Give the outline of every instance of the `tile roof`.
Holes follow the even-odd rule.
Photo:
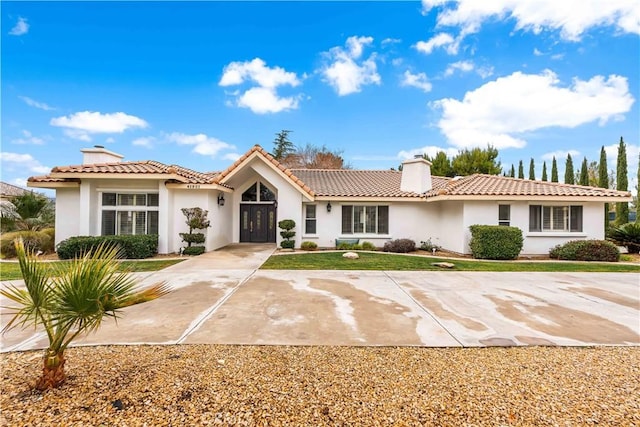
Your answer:
[[[31,191],[5,182],[0,182],[0,194],[3,196],[11,197],[16,196],[20,196],[25,193],[29,192]]]

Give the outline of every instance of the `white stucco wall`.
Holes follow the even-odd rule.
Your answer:
[[[80,192],[80,188],[60,188],[56,190],[55,219],[55,245],[68,238],[79,235]]]
[[[460,253],[464,253],[464,227],[463,223],[464,217],[464,206],[462,202],[456,201],[450,201],[439,203],[427,203],[430,205],[435,205],[432,209],[438,208],[438,225],[436,228],[436,240],[431,241],[446,250]]]

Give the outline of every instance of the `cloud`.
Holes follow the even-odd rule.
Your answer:
[[[120,112],[114,113],[105,113],[85,111],[72,114],[68,116],[63,116],[51,119],[50,125],[65,128],[64,132],[68,137],[88,142],[92,140],[90,134],[103,133],[122,133],[128,129],[137,128],[144,128],[148,127],[148,123],[140,118]]]
[[[444,77],[450,77],[457,71],[464,73],[474,71],[483,78],[490,77],[493,73],[493,67],[477,67],[473,61],[466,60],[462,61],[459,61],[449,64],[447,68],[444,73]]]
[[[44,144],[45,140],[42,138],[38,138],[40,137],[33,136],[31,132],[23,129],[22,133],[23,137],[14,139],[11,142],[14,144],[27,144],[40,145]]]
[[[427,41],[418,41],[414,46],[415,49],[425,54],[430,54],[437,48],[441,47],[445,47],[446,51],[451,55],[454,55],[458,53],[459,45],[460,44],[454,37],[447,33],[439,33]]]
[[[9,31],[8,35],[20,36],[28,33],[30,25],[28,24],[26,19],[21,17],[19,17],[17,22],[13,28]]]
[[[631,178],[637,178],[637,174],[640,151],[640,145],[631,144],[625,141],[626,152],[627,156],[627,169]],[[607,165],[609,169],[616,169],[618,153],[619,141],[613,144],[605,146],[605,150],[607,158]],[[632,189],[631,184],[628,189]],[[635,186],[635,179],[634,181],[633,180]]]
[[[109,137],[104,141],[107,143],[115,143],[115,139],[113,137]]]
[[[238,153],[232,152],[234,153],[228,153],[224,155],[223,156],[222,158],[229,161],[234,162],[239,159],[242,155]]]
[[[298,108],[301,95],[289,97],[280,97],[277,92],[277,88],[281,86],[297,87],[302,83],[295,73],[287,71],[280,67],[268,67],[262,59],[256,58],[251,61],[241,62],[232,62],[224,67],[222,76],[218,84],[223,87],[235,86],[247,83],[252,83],[256,85],[243,92],[237,90],[226,94],[235,98],[235,105],[243,108],[248,108],[255,113],[259,114],[274,113]],[[232,101],[227,105],[234,105]]]
[[[19,170],[23,171],[25,168],[29,171],[38,174],[45,174],[50,172],[51,168],[43,165],[29,154],[23,154],[7,152],[0,152],[0,160],[4,166],[2,167],[11,170]]]
[[[132,145],[137,146],[139,146],[147,148],[152,148],[156,139],[155,137],[150,136],[148,137],[142,137],[135,139],[132,141]]]
[[[27,105],[40,109],[47,111],[51,111],[56,109],[55,108],[50,106],[45,103],[34,100],[31,98],[24,96],[19,96],[20,99],[24,101]]]
[[[384,46],[391,44],[395,44],[403,42],[401,41],[403,40],[396,38],[384,38],[386,39],[382,40],[381,45]]]
[[[535,55],[533,56],[542,56],[545,54],[539,50],[540,49],[534,48],[533,54]]]
[[[422,0],[423,14],[429,13],[432,9],[437,8],[437,27],[457,27],[461,29],[461,36],[478,32],[484,22],[496,20],[515,20],[515,30],[532,31],[536,35],[544,31],[559,31],[562,38],[571,41],[578,41],[585,32],[593,28],[603,26],[613,26],[621,33],[640,34],[640,3],[626,0],[609,0],[605,2],[598,0],[498,0],[494,1],[458,0],[447,1],[439,0]]]
[[[404,160],[414,158],[414,156],[426,154],[432,158],[436,156],[439,151],[444,151],[448,157],[452,157],[458,154],[459,149],[448,147],[450,148],[443,148],[435,146],[426,146],[422,147],[408,150],[402,150],[397,154],[397,158]]]
[[[431,92],[432,86],[428,79],[427,75],[424,73],[412,74],[408,69],[403,75],[403,79],[401,82],[401,86],[405,86],[414,87],[418,88],[425,92]]]
[[[348,38],[345,45],[346,49],[338,46],[332,48],[322,55],[329,61],[322,66],[320,71],[327,83],[335,89],[339,96],[343,96],[360,92],[363,86],[373,84],[380,85],[381,78],[377,71],[376,58],[376,52],[372,53],[367,59],[360,60],[365,47],[373,42],[373,37],[361,37],[353,36]]]
[[[447,98],[436,101],[431,105],[442,110],[442,116],[438,123],[440,130],[454,146],[461,148],[478,146],[483,147],[489,143],[497,148],[524,147],[526,142],[520,135],[525,132],[551,127],[574,128],[586,123],[597,121],[602,125],[611,120],[619,120],[629,111],[634,101],[633,97],[629,92],[627,78],[613,74],[606,78],[598,75],[586,81],[575,78],[570,86],[561,86],[556,74],[548,69],[540,74],[525,74],[518,72],[487,83],[472,91],[467,92],[462,100]]]
[[[574,160],[576,158],[581,155],[580,151],[574,150],[557,150],[555,151],[546,153],[541,156],[542,160],[552,161],[554,157],[559,161],[567,158],[567,155],[570,154]]]
[[[188,134],[174,132],[170,134],[166,135],[166,139],[171,142],[177,143],[179,145],[188,145],[193,146],[192,152],[203,155],[215,158],[219,151],[224,150],[235,150],[236,147],[232,145],[212,137],[210,137],[205,134],[188,135]]]

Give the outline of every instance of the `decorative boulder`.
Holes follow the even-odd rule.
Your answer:
[[[454,268],[455,266],[455,264],[447,262],[435,262],[437,263],[433,263],[430,265],[436,266],[442,268]]]
[[[359,255],[357,253],[353,252],[347,252],[342,255],[343,258],[352,259],[358,259],[359,257]]]

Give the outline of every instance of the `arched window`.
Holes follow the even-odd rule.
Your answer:
[[[276,196],[274,192],[263,183],[258,181],[252,185],[244,192],[242,194],[242,202],[267,202],[276,200]]]

